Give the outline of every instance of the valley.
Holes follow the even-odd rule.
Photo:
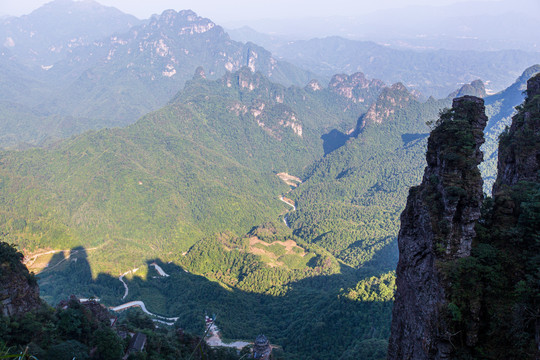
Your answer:
[[[0,38],[9,38],[0,51],[0,241],[14,245],[26,256],[22,263],[35,274],[41,298],[52,307],[71,298],[96,300],[124,326],[146,331],[149,359],[163,360],[167,351],[178,358],[237,359],[248,355],[241,349],[263,333],[275,347],[275,359],[379,360],[386,358],[394,298],[400,220],[410,188],[422,182],[428,137],[456,96],[473,95],[484,99],[489,120],[485,129],[484,162],[480,165],[486,195],[497,177],[498,141],[525,97],[526,81],[540,71],[540,52],[508,49],[495,51],[415,50],[334,37],[273,43],[269,50],[254,42],[263,34],[239,41],[213,21],[190,10],[166,10],[143,21],[92,1],[56,0],[28,15],[0,21]],[[31,339],[49,360],[55,340],[71,341],[64,332],[57,337]],[[67,30],[47,35],[56,16]],[[159,335],[188,347],[175,353]],[[0,345],[22,346],[27,337],[14,338]],[[87,357],[94,345],[78,337]],[[63,309],[72,315],[82,307],[72,304]],[[205,315],[214,316],[209,337]]]

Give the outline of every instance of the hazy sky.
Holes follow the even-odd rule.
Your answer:
[[[411,5],[446,5],[469,0],[97,0],[101,4],[114,7],[143,19],[155,13],[159,14],[166,9],[192,9],[200,15],[210,18],[218,22],[222,22],[261,18],[284,18],[315,17],[341,15],[347,16],[361,14],[383,9],[404,7]],[[29,13],[49,1],[45,0],[0,0],[0,15],[13,15],[18,16]],[[497,0],[478,0],[482,1],[499,1]]]

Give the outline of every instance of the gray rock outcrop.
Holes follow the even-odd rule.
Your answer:
[[[401,227],[398,239],[400,255],[397,270],[396,291],[388,353],[388,359],[448,359],[452,357],[451,335],[445,319],[448,305],[447,284],[440,270],[441,263],[470,255],[472,239],[475,235],[474,226],[479,217],[483,198],[481,177],[478,166],[483,157],[480,147],[484,141],[483,130],[487,122],[483,100],[472,95],[454,99],[452,109],[442,114],[429,139],[426,156],[427,164],[421,185],[411,188],[406,207],[401,216]]]
[[[42,305],[39,295],[39,289],[37,283],[33,277],[22,263],[23,255],[15,250],[12,246],[4,242],[0,242],[0,314],[7,317],[18,316],[38,308]]]

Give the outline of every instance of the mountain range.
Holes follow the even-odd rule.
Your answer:
[[[204,66],[209,77],[216,78],[228,71],[234,71],[246,66],[286,85],[293,84],[304,85],[314,78],[313,74],[273,58],[268,51],[253,44],[244,44],[232,41],[220,26],[189,11],[177,12],[170,10],[143,23],[130,27],[127,33],[120,33],[88,42],[83,41],[60,53],[63,57],[52,63],[39,63],[32,67],[24,65],[25,61],[36,61],[40,59],[26,59],[23,54],[38,52],[31,43],[19,41],[10,47],[4,48],[1,66],[2,72],[8,74],[2,87],[4,115],[3,124],[3,146],[11,146],[24,142],[34,145],[75,134],[85,130],[125,125],[136,121],[140,116],[165,104],[183,85],[192,75],[198,66]],[[48,4],[49,12],[37,10],[28,17],[48,20],[60,18],[67,22],[77,20],[77,16],[88,10],[82,3],[68,1]],[[91,2],[90,13],[97,18],[111,10]],[[16,24],[18,19],[8,19],[3,22],[8,35],[24,25]],[[41,52],[46,59],[50,55],[51,43],[40,41],[50,46]],[[70,8],[78,6],[83,7],[74,13]],[[44,29],[40,36],[47,37],[48,33]],[[31,30],[25,29],[20,36],[26,35]],[[55,9],[54,17],[48,13]]]
[[[248,26],[262,33],[271,34],[275,38],[281,37],[288,41],[297,40],[305,40],[330,36],[338,36],[353,40],[370,40],[402,48],[421,50],[434,50],[438,49],[480,51],[491,51],[514,49],[537,52],[539,46],[534,25],[538,20],[540,6],[536,0],[514,0],[484,1],[466,0],[452,3],[442,1],[422,4],[396,3],[391,6],[387,4],[347,4],[347,15],[331,16],[337,11],[329,5],[327,13],[308,16],[306,11],[303,15],[299,15],[294,19],[262,16],[224,24],[231,29]],[[373,12],[374,7],[381,9]],[[320,8],[316,7],[312,10],[316,11]]]
[[[314,79],[325,86],[335,74],[360,72],[389,84],[403,82],[409,89],[418,91],[424,100],[431,95],[441,99],[463,85],[477,79],[483,80],[490,94],[504,89],[527,67],[540,62],[538,53],[512,50],[494,51],[406,50],[364,41],[356,41],[335,37],[305,41],[264,41],[266,35],[236,34],[233,38],[248,42],[243,43],[232,40],[222,27],[189,11],[167,11],[148,20],[140,21],[113,8],[104,7],[92,1],[76,2],[67,1],[54,1],[26,16],[4,19],[0,24],[0,39],[4,39],[0,54],[0,71],[3,75],[0,86],[2,116],[0,146],[21,148],[49,143],[87,130],[126,125],[134,122],[141,116],[166,104],[183,86],[199,66],[203,67],[207,77],[213,79],[247,66],[284,85],[304,86]],[[60,24],[65,31],[54,31],[56,24]],[[255,43],[268,47],[274,55]]]
[[[0,105],[1,145],[19,149],[0,151],[0,239],[15,244],[27,255],[27,265],[36,272],[42,297],[53,304],[73,293],[80,298],[98,298],[111,307],[129,301],[143,301],[153,314],[176,320],[176,326],[200,334],[203,315],[217,312],[224,338],[247,339],[266,332],[272,343],[281,345],[284,358],[311,359],[315,351],[321,358],[356,359],[379,359],[385,356],[390,327],[400,213],[404,208],[408,188],[421,181],[428,134],[455,96],[475,95],[484,98],[489,118],[483,177],[495,179],[496,141],[516,106],[522,102],[525,81],[540,70],[538,65],[527,68],[510,87],[496,94],[487,94],[490,85],[470,75],[456,80],[453,71],[432,70],[432,63],[410,72],[392,65],[411,55],[411,64],[424,62],[427,55],[334,38],[290,44],[291,54],[313,53],[315,65],[325,61],[329,47],[339,44],[335,60],[351,58],[355,51],[378,57],[376,63],[386,64],[382,79],[347,68],[321,76],[280,60],[258,45],[233,41],[221,27],[191,11],[168,10],[145,21],[130,23],[129,18],[89,1],[90,12],[108,14],[120,28],[116,34],[89,40],[51,55],[45,48],[23,61],[32,44],[3,48],[0,57],[0,91],[4,97]],[[410,82],[390,82],[386,79],[403,75],[426,82],[449,76],[441,99],[422,96]],[[467,54],[477,68],[490,59],[514,60],[525,68],[534,57],[511,52]],[[48,10],[79,5],[68,1],[48,4]],[[52,67],[42,68],[39,61],[57,56]],[[437,61],[455,57],[457,53],[441,51]],[[497,74],[498,64],[484,74]],[[22,18],[4,24],[25,24]]]
[[[491,94],[504,90],[525,68],[540,62],[540,53],[531,51],[513,50],[484,51],[435,49],[410,49],[369,41],[352,40],[337,36],[294,41],[256,32],[248,28],[230,31],[232,37],[242,41],[251,41],[266,47],[275,55],[298,66],[312,71],[323,76],[331,76],[336,73],[364,72],[369,77],[378,78],[388,83],[403,82],[409,89],[419,91],[425,99],[431,96],[443,98],[464,84],[479,79],[483,80]]]

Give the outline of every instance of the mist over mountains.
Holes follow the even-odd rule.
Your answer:
[[[449,5],[441,5],[435,1],[429,5],[398,5],[388,9],[369,12],[362,11],[362,5],[351,8],[348,16],[328,16],[288,18],[279,20],[262,16],[255,21],[230,22],[225,24],[227,28],[233,29],[248,26],[260,32],[291,40],[306,40],[319,37],[338,36],[354,40],[370,40],[402,48],[464,50],[490,50],[519,49],[527,51],[539,51],[539,46],[534,25],[539,19],[540,4],[536,0],[464,1]]]
[[[0,24],[0,36],[3,40],[0,69],[4,75],[0,92],[4,95],[0,107],[4,108],[0,143],[4,146],[32,146],[49,142],[87,130],[133,123],[138,117],[163,105],[177,93],[200,65],[208,78],[216,78],[228,71],[236,71],[245,65],[282,84],[305,86],[310,80],[317,79],[324,86],[335,73],[363,73],[370,78],[378,78],[389,84],[402,81],[409,89],[417,91],[424,100],[431,96],[443,98],[466,83],[481,78],[491,93],[499,91],[509,85],[526,68],[540,61],[540,53],[515,50],[488,52],[440,50],[421,51],[401,49],[336,37],[290,42],[274,42],[265,35],[251,32],[235,32],[235,37],[247,43],[233,41],[221,26],[190,11],[168,11],[144,21],[92,2],[57,1],[50,3],[26,16],[6,19]],[[275,55],[255,43],[267,46]]]
[[[526,26],[505,38],[494,34],[475,50],[464,49],[461,39],[496,21],[509,4],[503,0],[487,10],[482,3],[465,2],[454,6],[406,9],[404,19],[389,11],[385,20],[375,13],[368,24],[381,35],[366,41],[337,36],[288,40],[245,28],[229,33],[217,23],[190,10],[167,10],[144,21],[92,1],[56,0],[25,16],[0,20],[0,183],[0,240],[17,245],[27,257],[25,265],[35,272],[42,298],[53,305],[73,294],[80,299],[98,298],[106,307],[143,301],[150,317],[132,312],[117,315],[121,322],[142,324],[150,341],[146,352],[158,360],[175,351],[153,336],[166,335],[151,322],[174,321],[166,336],[185,343],[184,330],[204,338],[205,315],[216,314],[223,339],[250,340],[263,333],[276,345],[275,359],[344,359],[379,359],[386,358],[398,252],[396,240],[409,187],[421,181],[428,135],[457,95],[483,97],[488,117],[482,174],[487,183],[495,181],[498,139],[525,96],[526,81],[540,71],[540,53],[534,49],[531,21],[538,14],[515,8]],[[0,333],[8,346],[25,347],[30,341],[43,359],[54,359],[54,346],[76,346],[89,358],[91,344],[50,324],[56,344],[35,335],[19,336],[12,321],[0,317]],[[216,359],[237,359],[249,353],[222,352],[206,347]],[[477,23],[451,21],[467,8],[471,16],[484,15]],[[433,16],[433,23],[404,24],[423,13]],[[423,43],[413,40],[420,29],[432,34]],[[453,35],[430,28],[437,20]],[[13,262],[23,256],[6,247]],[[380,43],[385,36],[393,37],[392,45]],[[508,28],[516,24],[512,14],[508,14]],[[536,3],[524,0],[519,5],[532,7]],[[112,341],[126,352],[126,343]],[[425,45],[433,40],[441,49]],[[341,29],[329,22],[328,29]]]

